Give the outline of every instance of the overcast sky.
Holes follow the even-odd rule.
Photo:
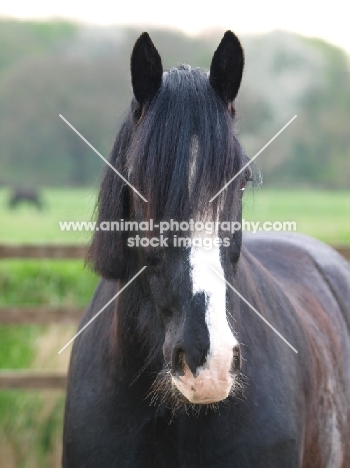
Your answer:
[[[283,29],[303,34],[309,36],[316,36],[342,47],[350,53],[350,33],[348,12],[345,0],[334,0],[330,2],[321,2],[317,0],[296,0],[289,2],[278,0],[253,1],[247,0],[236,1],[232,0],[203,1],[179,0],[172,1],[148,0],[99,0],[95,1],[65,0],[46,2],[42,0],[2,0],[0,7],[0,15],[21,18],[39,18],[58,17],[96,24],[119,24],[140,25],[140,29],[145,25],[153,25],[170,27],[182,30],[191,34],[195,34],[204,29],[213,28],[231,29],[239,34],[265,32],[275,29]]]

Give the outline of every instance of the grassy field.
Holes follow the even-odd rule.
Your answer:
[[[328,243],[350,243],[350,192],[346,191],[341,192],[325,191],[318,190],[318,191],[264,190],[263,188],[255,191],[248,191],[244,204],[244,216],[247,220],[264,222],[265,221],[296,221],[297,232],[309,235]]]
[[[350,192],[313,191],[269,190],[261,189],[255,190],[247,190],[244,197],[244,218],[249,221],[295,221],[297,225],[297,231],[313,236],[330,243],[350,243]],[[60,231],[59,221],[89,221],[93,219],[93,211],[97,192],[87,189],[82,190],[64,189],[59,190],[44,190],[42,196],[45,206],[42,211],[38,211],[33,207],[24,205],[13,211],[8,210],[6,205],[9,194],[4,190],[0,190],[0,215],[1,221],[0,242],[19,243],[42,243],[46,242],[75,243],[81,243],[88,242],[91,233],[80,231]]]
[[[96,192],[92,190],[87,190],[62,189],[56,190],[52,189],[42,191],[41,197],[44,205],[43,210],[39,211],[34,207],[30,205],[22,204],[12,211],[7,208],[7,204],[9,197],[9,193],[5,190],[0,190],[0,215],[1,221],[0,242],[19,243],[42,243],[49,242],[72,243],[72,242],[81,243],[87,242],[90,234],[82,232],[61,232],[59,228],[59,221],[88,221],[92,219],[93,212],[96,198]]]
[[[9,468],[59,468],[60,462],[62,419],[64,396],[61,392],[3,391],[0,395],[0,465]],[[302,191],[277,191],[260,189],[246,191],[244,198],[244,218],[248,221],[295,221],[299,232],[311,235],[329,243],[350,243],[350,192]],[[0,306],[11,305],[86,305],[94,291],[98,278],[85,267],[82,261],[76,260],[59,261],[55,260],[1,260],[0,265]],[[61,189],[57,190],[44,190],[42,196],[45,206],[42,211],[24,205],[13,211],[7,209],[8,192],[0,189],[0,243],[86,243],[92,234],[87,232],[60,232],[59,221],[91,221],[97,192],[91,190]],[[75,334],[75,326],[0,326],[0,367],[11,369],[29,368],[59,370],[66,370],[69,358],[69,348],[59,356],[56,352]]]

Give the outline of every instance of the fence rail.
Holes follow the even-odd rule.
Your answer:
[[[13,389],[65,389],[66,387],[67,376],[65,372],[56,372],[28,370],[2,370],[0,373],[0,389],[4,390]]]
[[[0,307],[0,324],[19,324],[28,323],[35,324],[62,323],[60,324],[77,322],[83,313],[83,309],[78,307],[48,307],[44,306],[32,307],[13,307]],[[83,245],[65,245],[57,244],[35,245],[9,245],[0,244],[0,259],[85,259],[87,252],[87,246]],[[66,389],[66,373],[29,370],[0,370],[0,390],[11,389]],[[350,261],[350,245],[333,245],[333,248]]]
[[[0,244],[0,259],[9,259],[13,258],[29,259],[85,259],[88,249],[87,245],[69,244],[66,245],[62,244],[44,244],[40,245],[26,244],[20,245]],[[350,245],[335,244],[331,246],[347,259],[350,260]]]
[[[9,259],[13,258],[22,259],[85,259],[87,252],[87,245],[67,244],[68,245],[60,244],[43,244],[39,245],[27,244],[18,245],[4,244],[0,244],[0,259]]]
[[[0,307],[0,324],[43,324],[58,323],[62,324],[75,323],[80,319],[85,309],[81,307],[48,307],[44,306],[32,307],[19,307],[13,306],[11,307]]]

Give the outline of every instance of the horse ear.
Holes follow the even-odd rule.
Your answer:
[[[213,56],[210,69],[210,84],[216,92],[224,101],[227,105],[230,103],[236,98],[241,82],[244,64],[244,54],[240,42],[234,33],[227,30]]]
[[[142,105],[151,102],[161,85],[163,70],[161,58],[150,37],[146,31],[136,40],[131,57],[131,76],[133,89],[136,100]]]

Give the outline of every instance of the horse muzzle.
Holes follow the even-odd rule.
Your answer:
[[[183,361],[182,372],[172,376],[172,383],[191,404],[209,404],[221,401],[228,397],[232,389],[234,389],[241,366],[240,349],[238,343],[234,348],[215,356],[209,356],[204,364],[193,372],[188,365],[184,356]]]

